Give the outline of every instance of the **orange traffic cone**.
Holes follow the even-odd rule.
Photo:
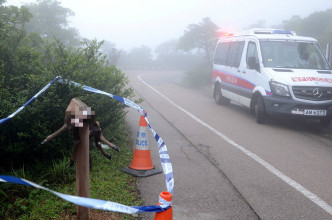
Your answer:
[[[170,208],[164,211],[155,213],[155,215],[154,220],[171,220],[173,219],[172,210],[172,205]],[[166,191],[161,193],[160,192],[159,201],[158,205],[167,204],[171,204],[172,200],[172,195],[171,193]]]
[[[148,132],[148,126],[146,121],[142,115],[140,118],[139,126],[139,130],[137,134],[136,143],[136,147],[134,153],[133,159],[129,167],[126,167],[122,169],[123,172],[139,177],[145,177],[157,174],[163,172],[159,169],[155,169],[152,163],[151,154],[150,147],[149,149]]]

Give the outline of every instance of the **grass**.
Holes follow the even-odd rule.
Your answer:
[[[130,147],[120,145],[120,153],[109,150],[112,155],[111,161],[106,158],[93,146],[91,150],[92,162],[92,170],[90,173],[90,197],[120,203],[125,205],[134,206],[143,205],[139,199],[139,195],[135,187],[137,179],[122,172],[121,169],[129,165],[132,158],[132,153]],[[29,219],[74,219],[77,211],[76,205],[72,204],[61,199],[52,193],[30,187],[6,183],[0,183],[0,219],[20,219],[24,220]],[[76,195],[75,169],[69,167],[69,155],[63,159],[58,161],[52,161],[47,169],[45,168],[40,175],[33,174],[24,167],[9,174],[32,181],[58,192],[72,195]],[[92,219],[136,219],[135,216],[90,209]]]

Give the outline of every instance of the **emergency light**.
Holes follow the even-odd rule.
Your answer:
[[[230,37],[234,35],[235,34],[223,31],[219,31],[218,34],[219,37]]]
[[[231,33],[224,33],[223,36],[225,37],[229,37],[234,35]]]
[[[293,33],[291,31],[287,30],[274,30],[273,29],[272,34],[282,34],[293,35]]]
[[[295,32],[289,30],[277,29],[253,29],[253,34],[273,34],[290,35],[296,35]]]

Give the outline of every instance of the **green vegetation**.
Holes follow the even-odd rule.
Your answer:
[[[202,53],[202,58],[200,62],[195,63],[199,63],[190,70],[185,72],[185,76],[183,80],[186,85],[193,87],[200,87],[205,86],[209,84],[211,79],[212,65],[212,61],[214,52],[214,48],[216,43],[218,39],[218,26],[211,21],[210,18],[203,18],[201,23],[195,24],[190,24],[185,31],[183,36],[179,40],[178,44],[178,48],[188,52],[192,51],[196,51],[196,53]]]
[[[71,99],[75,97],[80,99],[95,111],[97,119],[100,123],[105,137],[120,147],[120,154],[112,150],[112,161],[107,160],[94,147],[92,148],[91,197],[117,202],[128,205],[140,205],[139,197],[135,188],[136,179],[121,172],[121,168],[127,166],[132,158],[132,154],[128,140],[128,132],[125,126],[125,106],[119,102],[103,95],[90,93],[69,84],[56,82],[46,91],[15,117],[0,125],[0,174],[5,175],[12,175],[32,181],[56,191],[68,194],[75,195],[75,170],[68,166],[73,141],[70,132],[61,135],[46,145],[40,144],[47,136],[57,130],[63,124],[64,112]],[[5,0],[0,0],[0,119],[7,117],[20,107],[48,83],[58,76],[127,98],[133,98],[133,91],[128,86],[128,80],[122,72],[114,66],[109,65],[106,55],[115,45],[110,42],[105,43],[81,38],[76,29],[68,26],[68,17],[74,15],[70,9],[62,8],[57,0],[41,0],[23,7],[4,6]],[[144,45],[133,49],[130,53],[123,52],[121,56],[126,59],[122,66],[135,67],[156,67],[191,70],[186,72],[185,82],[189,85],[197,87],[207,85],[210,79],[213,49],[217,39],[217,26],[208,18],[204,18],[199,24],[190,24],[180,39],[163,43],[156,49],[157,59],[153,60],[152,51]],[[65,201],[46,191],[18,185],[0,183],[0,219],[60,219],[69,218],[76,214],[76,206]],[[316,37],[323,47],[327,43],[332,43],[331,17],[332,9],[314,13],[305,18],[294,16],[279,26],[296,31],[299,35]],[[131,215],[123,215],[92,211],[106,218],[133,219]]]
[[[128,175],[119,170],[131,163],[132,154],[126,143],[120,145],[121,152],[109,151],[112,155],[112,161],[107,160],[94,146],[91,150],[93,168],[90,174],[90,197],[116,202],[126,205],[133,206],[142,205],[138,198],[137,192],[135,188],[136,178]],[[74,217],[77,211],[76,205],[70,203],[63,200],[49,192],[25,186],[2,183],[0,186],[0,208],[0,219],[60,219]],[[76,195],[75,169],[69,167],[69,158],[64,158],[52,162],[48,169],[45,169],[40,176],[36,173],[32,173],[23,168],[9,173],[10,175],[22,177],[59,192],[72,195]],[[95,210],[90,211],[101,214],[109,219],[115,216],[122,219],[134,219],[133,216],[126,214],[117,214]]]
[[[46,145],[41,145],[42,141],[50,134],[60,128],[63,123],[65,110],[73,97],[79,98],[95,111],[96,118],[100,123],[105,137],[120,147],[121,153],[112,151],[112,161],[108,160],[93,148],[91,151],[93,167],[91,175],[91,197],[118,202],[129,205],[140,205],[135,187],[135,179],[119,171],[129,164],[132,156],[128,139],[128,132],[125,125],[125,105],[104,95],[86,92],[78,87],[64,83],[56,82],[15,117],[0,125],[0,175],[11,175],[29,180],[59,192],[75,195],[75,172],[68,163],[73,143],[71,132],[64,133],[50,142]],[[105,56],[101,55],[100,48],[103,42],[91,41],[82,42],[79,46],[70,44],[70,42],[79,42],[78,37],[65,35],[63,17],[54,15],[52,22],[55,32],[63,33],[60,40],[56,38],[50,39],[53,32],[50,28],[47,33],[40,33],[36,30],[28,32],[25,28],[28,23],[35,16],[25,7],[4,6],[5,0],[0,0],[0,119],[5,118],[14,112],[57,76],[99,89],[109,93],[128,98],[133,98],[132,89],[127,86],[128,81],[123,72],[113,66],[109,66]],[[62,219],[66,216],[71,216],[75,214],[77,208],[48,192],[30,187],[4,183],[0,183],[0,219]],[[35,10],[44,10],[46,4],[57,9],[61,9],[57,1],[45,0],[39,2],[40,6],[32,5]],[[131,219],[131,215],[120,215],[124,219]],[[70,14],[66,8],[64,16]],[[118,213],[111,216],[118,218]],[[39,16],[38,21],[42,20]]]
[[[185,51],[189,51],[194,50],[203,51],[205,59],[209,62],[211,62],[213,58],[213,55],[216,43],[218,39],[218,31],[219,27],[210,20],[211,19],[207,17],[202,19],[202,22],[196,24],[192,24],[188,25],[186,30],[184,32],[183,36],[180,37],[178,45],[178,48]]]
[[[324,11],[315,12],[303,18],[297,15],[293,16],[288,20],[284,20],[280,26],[283,28],[295,31],[299,35],[312,37],[317,39],[321,47],[324,49],[328,43],[332,44],[332,8]]]
[[[25,8],[0,6],[0,13],[2,17],[0,32],[0,75],[1,101],[0,118],[5,118],[19,108],[48,83],[57,76],[61,76],[65,79],[72,80],[117,95],[128,98],[133,97],[132,89],[127,87],[128,80],[122,72],[113,66],[108,66],[106,58],[98,51],[102,43],[94,41],[87,43],[76,49],[68,48],[60,41],[54,41],[50,42],[35,33],[31,35],[26,33],[22,28],[31,16]],[[14,118],[1,125],[0,134],[0,166],[4,168],[18,168],[24,165],[32,168],[52,159],[58,159],[71,150],[72,141],[70,135],[64,134],[59,138],[53,140],[45,146],[40,144],[47,136],[55,131],[63,124],[64,112],[71,99],[75,97],[79,98],[94,110],[96,114],[96,118],[100,123],[106,137],[112,142],[117,143],[122,142],[128,137],[124,127],[125,113],[125,105],[109,97],[84,91],[80,88],[67,84],[56,82],[44,93],[28,106]]]
[[[199,64],[191,70],[185,72],[184,78],[183,79],[183,83],[188,86],[198,88],[196,87],[201,87],[205,86],[209,84],[211,80],[212,64],[213,63],[204,62],[202,62]]]
[[[43,0],[36,3],[31,3],[25,5],[28,9],[34,16],[27,22],[25,26],[25,30],[29,33],[42,33],[43,37],[49,40],[54,40],[54,37],[59,40],[60,40],[67,46],[80,46],[78,30],[75,28],[69,27],[69,23],[68,19],[76,14],[68,8],[62,7],[60,2],[52,0]]]

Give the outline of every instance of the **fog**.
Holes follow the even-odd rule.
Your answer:
[[[281,24],[282,20],[290,19],[294,15],[298,15],[303,18],[314,12],[325,10],[332,7],[332,0],[326,0],[249,0],[230,0],[226,1],[218,0],[133,0],[61,0],[61,7],[70,8],[76,15],[70,18],[71,26],[78,29],[81,36],[89,39],[106,40],[115,44],[117,48],[128,50],[137,46],[145,45],[153,49],[159,44],[171,39],[177,39],[182,35],[189,24],[198,23],[205,17],[210,17],[212,22],[216,24],[221,28],[228,31],[234,31],[242,29],[260,21],[265,21],[266,27]],[[17,0],[8,0],[6,5],[14,5],[19,6],[26,3],[34,3],[37,1]]]

